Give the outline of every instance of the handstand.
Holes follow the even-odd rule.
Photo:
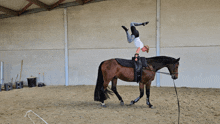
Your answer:
[[[144,52],[146,51],[148,54],[149,50],[149,46],[147,45],[144,46],[139,37],[139,33],[137,29],[134,27],[137,26],[143,25],[144,26],[148,24],[150,22],[138,23],[133,22],[131,23],[130,24],[132,34],[130,35],[127,28],[124,26],[121,27],[125,30],[127,37],[127,39],[128,43],[132,43],[130,42],[134,41],[134,43],[137,48],[136,53],[135,55],[139,55],[139,51],[142,50]]]

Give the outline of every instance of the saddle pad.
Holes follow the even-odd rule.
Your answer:
[[[130,67],[134,68],[134,61],[132,60],[123,59],[119,58],[115,58],[116,61],[122,66],[126,67]],[[142,63],[142,67],[147,67],[147,62],[145,58],[146,57],[140,57],[140,59]]]
[[[122,66],[126,67],[130,67],[134,68],[134,62],[131,60],[123,59],[119,58],[115,58],[115,59],[118,63],[119,64]]]

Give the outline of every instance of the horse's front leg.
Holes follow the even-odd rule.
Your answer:
[[[130,105],[132,105],[139,101],[143,96],[144,94],[144,84],[143,83],[139,83],[140,96],[134,100],[132,101],[131,101]]]
[[[112,80],[112,88],[111,89],[115,94],[120,101],[120,104],[123,105],[124,105],[124,102],[122,98],[117,91],[116,84],[117,86],[117,78],[115,76]]]
[[[147,85],[146,83],[146,94],[147,98],[146,99],[146,104],[150,107],[148,108],[153,108],[153,106],[150,102],[149,97],[150,99],[150,89],[151,83],[150,81]]]

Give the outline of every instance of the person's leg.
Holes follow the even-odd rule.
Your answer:
[[[150,22],[145,22],[141,23],[131,22],[130,25],[130,27],[134,26],[138,26],[143,25],[144,26],[148,24]]]
[[[131,31],[133,36],[134,34],[135,38],[138,37],[139,37],[139,32],[136,28],[135,26],[131,26]]]
[[[121,27],[125,30],[127,38],[128,43],[131,43],[135,38],[135,36],[134,35],[130,35],[127,28],[124,26]]]

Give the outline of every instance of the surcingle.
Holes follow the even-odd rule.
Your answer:
[[[141,81],[142,73],[142,69],[143,67],[147,67],[147,62],[145,57],[140,57],[138,61],[134,61],[134,59],[136,58],[132,57],[132,60],[123,59],[117,58],[115,59],[121,66],[134,68],[134,82],[140,83],[139,82]]]

